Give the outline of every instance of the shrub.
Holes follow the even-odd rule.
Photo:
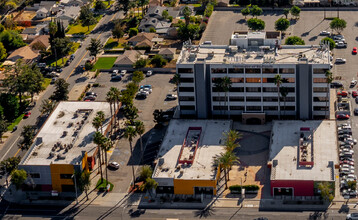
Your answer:
[[[321,42],[322,43],[324,43],[329,42],[330,50],[332,50],[335,46],[335,42],[332,38],[328,37],[326,37],[322,39]]]
[[[129,31],[129,37],[132,37],[137,35],[138,33],[138,29],[136,28],[130,28]]]
[[[288,37],[285,42],[286,45],[305,45],[305,44],[304,40],[297,36],[290,36],[292,37]]]
[[[247,191],[255,191],[259,190],[259,186],[255,185],[246,185],[242,186],[238,185],[232,185],[234,186],[230,186],[229,189],[231,192],[232,193],[239,193],[239,194],[241,193],[241,189],[244,188],[246,192]]]

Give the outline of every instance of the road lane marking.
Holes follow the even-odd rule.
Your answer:
[[[4,155],[2,156],[1,161],[3,161],[4,157],[8,154],[10,150],[20,137],[21,136],[19,136],[8,149]]]
[[[15,158],[20,151],[21,149],[20,147],[16,153],[15,154],[14,156]]]

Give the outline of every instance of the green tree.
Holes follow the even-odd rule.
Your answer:
[[[283,80],[280,74],[276,74],[274,78],[274,82],[277,87],[277,91],[278,103],[278,117],[280,121],[281,112],[280,97],[280,89],[281,85],[283,82]]]
[[[247,7],[241,10],[241,14],[245,17],[245,20],[247,16],[251,14],[250,8],[247,6]]]
[[[140,136],[140,140],[141,152],[142,153],[144,152],[142,139],[142,135],[143,135],[145,131],[145,127],[143,122],[139,120],[136,120],[134,123],[134,125],[136,129],[136,133]]]
[[[223,134],[223,138],[225,150],[228,152],[234,152],[235,149],[239,147],[240,147],[240,145],[238,141],[241,137],[242,139],[242,135],[235,130],[231,130],[227,132],[224,132]]]
[[[190,22],[190,17],[192,13],[190,8],[186,6],[185,6],[182,12],[183,16],[184,14],[185,23],[187,26]]]
[[[178,29],[178,36],[182,41],[186,41],[190,39],[193,40],[194,40],[198,37],[199,29],[199,25],[195,24],[189,24],[187,25],[183,23],[180,23]]]
[[[275,30],[284,32],[285,31],[287,30],[290,25],[290,24],[289,20],[288,20],[284,18],[279,18],[275,23]]]
[[[103,180],[103,174],[102,167],[101,152],[102,148],[101,147],[103,144],[105,140],[104,141],[104,136],[99,132],[95,132],[94,137],[93,135],[93,139],[94,145],[95,143],[98,147],[98,153],[99,167],[101,178],[101,183]]]
[[[102,52],[103,49],[103,45],[99,39],[97,41],[95,38],[91,38],[91,41],[89,45],[86,49],[89,51],[90,55],[90,56],[94,56],[96,60],[98,54]]]
[[[19,109],[20,107],[19,102],[17,98],[14,94],[6,93],[2,93],[0,97],[0,103],[3,109],[6,109],[6,111],[3,111],[4,116],[7,121],[11,121],[17,117],[19,113]]]
[[[329,43],[329,47],[331,51],[332,50],[335,48],[335,42],[332,38],[328,37],[326,37],[322,39],[321,42],[321,43],[325,44]]]
[[[139,84],[143,79],[144,81],[145,77],[142,71],[134,71],[132,75],[132,81],[137,84]]]
[[[105,157],[105,164],[107,167],[108,163],[108,160],[107,153],[113,146],[113,145],[110,139],[106,137],[103,137],[103,142],[101,146],[100,144],[100,146],[104,153]],[[105,169],[106,173],[106,180],[108,183],[108,169]]]
[[[22,37],[15,31],[10,30],[6,30],[0,33],[0,43],[1,41],[4,47],[5,47],[6,51],[11,51],[17,49],[26,45],[23,41]]]
[[[291,15],[295,17],[295,19],[299,18],[301,10],[298,6],[293,6],[290,10]]]
[[[284,8],[283,10],[283,14],[284,14],[286,19],[287,19],[290,12],[290,9],[288,8]]]
[[[343,19],[338,18],[334,18],[330,23],[330,28],[335,31],[339,34],[345,29],[347,24],[345,20]]]
[[[5,160],[1,161],[1,170],[7,174],[5,175],[11,174],[14,169],[15,171],[18,167],[19,162],[20,164],[21,158],[22,157],[18,156],[16,157],[12,157],[8,158]]]
[[[328,113],[329,105],[328,107],[329,100],[330,84],[332,83],[333,79],[334,79],[333,74],[331,71],[327,71],[326,70],[325,75],[327,82],[326,100],[326,104],[325,113],[326,119],[329,119],[329,111]]]
[[[121,93],[118,88],[114,87],[112,87],[111,86],[110,91],[113,97],[114,114],[115,124],[117,128],[118,124],[118,119],[117,115],[118,113],[119,105],[121,94]],[[116,106],[117,104],[117,108]]]
[[[89,5],[86,5],[81,7],[79,19],[81,20],[82,26],[87,26],[89,32],[89,26],[92,25],[96,24],[97,22],[96,18],[95,18],[93,13],[90,9]]]
[[[8,124],[5,119],[3,115],[0,115],[0,143],[4,142],[2,140],[3,133],[4,134],[7,130],[7,128]]]
[[[221,153],[219,157],[214,160],[215,165],[219,167],[219,169],[223,169],[224,170],[225,182],[225,186],[226,190],[228,187],[227,183],[229,180],[229,171],[234,163],[237,163],[238,161],[238,157],[232,152],[226,151],[228,152],[222,153]]]
[[[133,139],[137,134],[136,133],[135,127],[133,126],[127,126],[124,132],[124,138],[126,138],[128,140],[130,145],[131,157],[133,157],[133,149],[132,145]],[[132,171],[133,183],[133,187],[135,183],[135,177],[134,168],[133,166],[135,165],[132,165]]]
[[[148,3],[149,5],[149,0],[138,0],[139,5],[142,9],[142,18],[144,15],[144,5],[145,7]]]
[[[286,45],[305,45],[305,43],[303,39],[297,36],[290,36],[292,37],[288,37],[285,42]]]
[[[85,71],[89,71],[93,69],[94,68],[94,64],[90,62],[86,62],[84,66]]]
[[[263,10],[259,7],[257,5],[253,5],[250,11],[251,15],[256,17],[261,15],[263,14]]]
[[[119,6],[118,9],[120,9],[124,11],[124,15],[128,15],[127,14],[130,8],[130,0],[117,0],[117,5]]]
[[[50,100],[59,102],[60,101],[64,101],[68,100],[68,96],[69,90],[68,92],[69,83],[68,83],[62,78],[60,78],[55,81],[55,90],[53,94],[53,95],[50,96]]]
[[[124,36],[124,31],[123,31],[121,26],[118,22],[116,25],[115,23],[114,29],[113,27],[112,34],[113,38],[117,39],[118,40]]]
[[[88,196],[88,190],[90,189],[91,185],[91,183],[90,172],[89,172],[85,170],[81,174],[78,182],[79,182],[78,184],[81,191],[85,191],[87,199],[87,200],[89,199]]]
[[[128,33],[130,38],[137,35],[138,33],[138,29],[136,28],[131,28],[129,29],[129,33]]]
[[[35,94],[38,94],[45,89],[43,85],[44,81],[45,81],[43,76],[39,69],[36,65],[31,66],[25,65],[24,68],[23,76],[25,80],[26,87],[26,91],[30,94],[31,98],[31,103],[33,100],[33,98]]]
[[[318,189],[320,190],[321,196],[324,200],[331,202],[332,201],[334,197],[332,193],[333,189],[331,187],[330,183],[326,182],[322,182],[318,184]]]
[[[0,60],[2,60],[7,57],[7,53],[5,48],[3,44],[3,43],[0,42]]]
[[[247,21],[247,22],[249,29],[256,31],[259,31],[265,29],[265,22],[263,20],[255,18],[252,18]]]
[[[56,38],[53,40],[53,44],[56,55],[56,56],[60,56],[62,59],[63,64],[64,62],[64,57],[68,55],[72,48],[73,44],[73,43],[69,38],[65,37],[63,38]]]
[[[100,0],[96,0],[98,1],[95,1],[95,10],[98,11],[106,9],[106,6],[104,2]]]
[[[167,10],[163,10],[162,15],[162,16],[164,19],[168,19],[169,15],[168,11]]]
[[[139,58],[134,64],[133,67],[136,69],[144,68],[148,63],[148,60],[143,58]]]
[[[23,150],[25,149],[28,150],[31,146],[33,142],[34,134],[34,129],[31,125],[27,125],[25,126],[24,126],[22,131],[21,134],[22,139],[19,143],[20,148]]]
[[[152,33],[156,33],[156,29],[154,27],[150,27],[149,32]]]
[[[146,190],[149,194],[151,198],[153,197],[152,192],[152,190],[157,188],[158,184],[155,180],[151,178],[147,178],[145,182],[145,183],[140,186],[140,190],[142,191]]]
[[[167,64],[167,60],[162,57],[162,56],[158,54],[156,55],[151,59],[150,63],[154,65],[155,67],[159,67],[160,68],[166,65]]]
[[[151,167],[152,166],[146,165],[145,165],[141,167],[140,174],[140,180],[144,181],[144,183],[147,179],[152,177],[153,171]]]
[[[128,120],[131,125],[134,125],[134,121],[137,117],[138,119],[138,110],[133,104],[130,104],[126,105],[123,109],[123,116]]]
[[[49,115],[54,109],[56,105],[56,102],[49,99],[45,99],[44,101],[43,99],[40,107],[40,111],[42,114]]]
[[[23,94],[27,91],[25,80],[23,76],[24,71],[26,67],[22,60],[23,59],[20,59],[16,61],[14,66],[5,71],[7,72],[6,73],[10,72],[10,74],[6,75],[3,85],[8,88],[8,89],[12,94],[16,94],[19,98],[19,103],[21,107],[22,105],[22,98]]]
[[[11,174],[11,182],[15,185],[17,190],[21,188],[21,187],[24,183],[27,178],[27,174],[25,170],[21,169],[22,170],[16,170],[18,169],[14,170],[13,170]]]

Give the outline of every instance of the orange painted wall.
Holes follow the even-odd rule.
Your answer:
[[[57,190],[58,192],[62,192],[62,188],[61,186],[62,184],[67,185],[74,185],[73,179],[62,179],[60,178],[60,174],[74,174],[74,166],[70,164],[52,164],[50,165],[52,184],[52,188],[53,190]]]

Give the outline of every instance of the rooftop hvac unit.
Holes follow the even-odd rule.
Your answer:
[[[159,158],[158,165],[161,166],[164,164],[164,158]]]
[[[58,154],[57,157],[57,159],[65,159],[66,157],[66,156],[62,154]]]
[[[54,157],[55,155],[55,153],[54,152],[50,152],[49,155],[50,157]]]
[[[232,53],[236,53],[238,50],[237,46],[229,46],[229,51]]]

